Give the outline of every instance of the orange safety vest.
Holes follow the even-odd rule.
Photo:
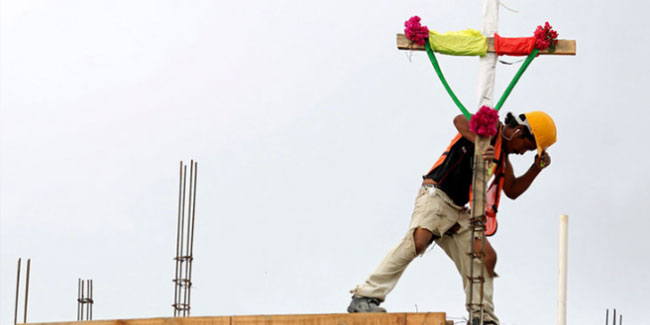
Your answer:
[[[504,126],[500,126],[496,136],[494,145],[495,153],[494,159],[496,163],[490,167],[491,171],[489,174],[494,175],[494,179],[488,188],[486,199],[486,210],[485,214],[486,218],[486,227],[485,236],[491,236],[495,234],[498,227],[498,223],[496,217],[497,213],[504,181],[505,161],[505,155],[502,156],[502,138],[501,133]],[[463,137],[459,132],[451,142],[445,151],[429,171],[428,174],[430,173],[444,162],[453,146]],[[438,182],[442,183],[447,175],[446,173]],[[471,203],[471,185],[470,187],[469,199]]]

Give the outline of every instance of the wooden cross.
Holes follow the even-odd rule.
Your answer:
[[[539,52],[542,55],[576,55],[576,40],[571,40],[559,39],[557,43],[555,51],[552,53],[550,53],[548,48]],[[401,50],[423,51],[425,50],[424,46],[418,45],[406,38],[404,34],[397,34],[397,48]],[[494,37],[486,37],[488,47],[487,52],[490,53],[495,53],[494,42]]]

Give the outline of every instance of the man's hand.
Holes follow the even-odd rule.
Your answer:
[[[535,155],[535,159],[534,164],[537,168],[543,169],[549,166],[551,162],[551,160],[550,156],[546,151],[542,152],[541,158],[539,155]]]
[[[485,160],[491,160],[493,159],[495,154],[495,150],[493,146],[491,145],[487,147],[486,148],[482,154],[482,158]]]

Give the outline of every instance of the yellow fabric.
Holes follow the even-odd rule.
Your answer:
[[[467,56],[484,56],[487,51],[487,42],[486,37],[481,34],[478,30],[470,29],[459,31],[454,31],[441,34],[430,29],[429,42],[433,50],[437,52],[450,55]]]
[[[540,111],[532,111],[534,112],[525,113],[526,120],[530,126],[537,145],[537,150],[539,155],[550,146],[556,142],[556,127],[554,122],[550,116],[544,112]]]

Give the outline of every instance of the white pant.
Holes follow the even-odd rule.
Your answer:
[[[469,303],[470,289],[471,282],[467,278],[470,274],[470,253],[473,245],[473,241],[469,224],[469,210],[458,206],[442,191],[433,187],[422,187],[417,196],[409,230],[400,243],[391,250],[365,282],[351,291],[354,295],[375,298],[384,301],[388,293],[394,288],[402,274],[408,265],[416,256],[416,252],[413,234],[416,228],[423,228],[431,231],[434,235],[439,237],[436,242],[454,262],[463,280],[463,285],[466,295],[466,302]],[[488,275],[487,271],[480,260],[475,259],[474,266],[475,274],[479,274],[482,268],[485,280],[483,288],[484,320],[498,322],[498,318],[494,315],[493,294],[493,278]],[[473,293],[475,303],[480,301],[480,288],[478,284],[474,284]],[[457,223],[461,226],[458,232],[450,236],[443,234]],[[480,311],[475,310],[475,315],[479,315]]]

